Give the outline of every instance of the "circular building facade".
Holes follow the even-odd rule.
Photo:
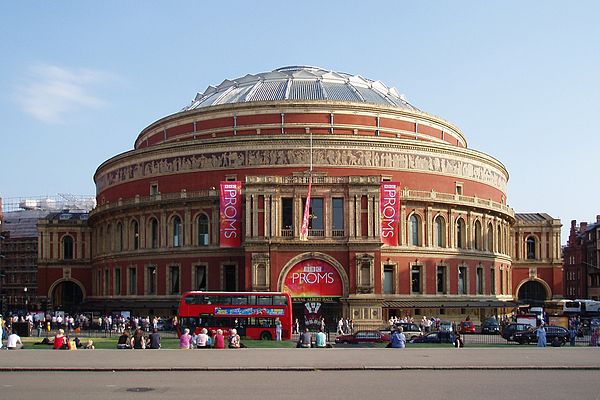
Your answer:
[[[379,324],[394,315],[473,315],[493,313],[512,297],[509,248],[510,226],[515,222],[513,210],[506,205],[507,170],[500,162],[490,156],[468,148],[466,138],[457,127],[410,104],[395,90],[378,81],[312,67],[290,67],[225,81],[198,94],[192,103],[181,111],[154,122],[139,134],[132,150],[105,161],[95,172],[98,205],[88,218],[92,233],[92,295],[85,300],[104,306],[152,313],[173,312],[183,292],[188,290],[285,291],[293,295],[295,316],[309,325],[323,316],[329,323],[342,316],[364,324]]]

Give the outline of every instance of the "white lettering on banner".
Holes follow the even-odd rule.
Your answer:
[[[225,218],[223,222],[224,227],[223,229],[225,238],[238,238],[238,230],[236,226],[238,218],[237,210],[235,206],[237,203],[237,194],[238,194],[236,185],[224,185],[224,208],[222,213]]]
[[[395,231],[395,222],[398,218],[396,209],[397,201],[397,189],[396,185],[391,185],[383,184],[384,201],[385,201],[382,205],[382,210],[381,231],[381,235],[385,238],[389,237],[394,235]]]
[[[333,272],[324,272],[326,273],[318,272],[296,272],[292,274],[292,283],[308,284],[310,285],[324,283],[331,284],[335,281],[334,277]]]

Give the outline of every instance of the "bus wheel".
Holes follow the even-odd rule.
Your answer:
[[[263,340],[272,340],[272,336],[270,332],[264,331],[263,331],[260,336],[260,339]]]

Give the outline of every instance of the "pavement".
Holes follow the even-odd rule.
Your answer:
[[[75,351],[33,350],[0,350],[0,372],[15,371],[271,371],[311,371],[396,370],[600,370],[600,348],[580,347],[544,348],[516,346],[510,349],[502,348],[410,348],[402,349],[368,348],[298,349],[289,349],[183,350],[79,350]]]

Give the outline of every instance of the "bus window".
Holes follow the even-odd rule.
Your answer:
[[[231,304],[234,305],[246,305],[248,304],[248,300],[247,296],[235,296],[231,297]]]
[[[272,303],[273,297],[267,296],[257,296],[257,305],[272,305]]]
[[[274,296],[273,301],[273,305],[282,305],[287,306],[287,297],[285,296]]]

